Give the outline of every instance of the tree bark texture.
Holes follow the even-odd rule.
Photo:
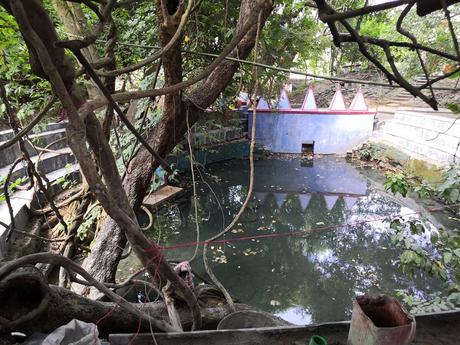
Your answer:
[[[0,281],[0,335],[15,331],[30,334],[34,332],[48,333],[74,319],[97,324],[101,336],[105,336],[110,333],[131,333],[142,332],[159,331],[144,320],[139,327],[139,318],[112,302],[102,302],[89,299],[63,288],[47,284],[39,271],[32,267],[24,267],[13,272]],[[216,301],[202,305],[201,310],[204,329],[215,329],[220,320],[231,312],[229,308]],[[167,308],[163,302],[152,302],[150,303],[132,303],[137,309],[158,319],[169,322]],[[190,330],[193,320],[189,308],[183,304],[176,306],[184,330]],[[250,310],[249,306],[242,304],[237,304],[238,310]]]
[[[93,112],[88,113],[83,119],[78,113],[78,107],[86,102],[80,88],[75,79],[75,69],[70,59],[65,56],[63,48],[59,41],[53,24],[38,0],[12,0],[8,2],[0,2],[9,11],[15,16],[22,34],[28,47],[31,66],[34,73],[50,81],[54,91],[61,101],[68,114],[69,122],[67,129],[68,142],[80,165],[81,170],[85,177],[91,190],[109,216],[115,220],[129,240],[133,251],[150,273],[164,283],[169,281],[176,292],[187,304],[193,315],[194,322],[193,329],[199,329],[201,325],[201,318],[195,295],[185,283],[175,272],[166,261],[158,247],[153,243],[140,231],[135,214],[123,189],[122,183],[112,151],[102,129],[101,125]],[[74,54],[82,57],[80,50],[74,50]],[[90,152],[85,144],[89,144]]]
[[[197,121],[202,111],[213,103],[231,81],[235,72],[239,69],[239,63],[232,61],[224,60],[219,65],[203,83],[197,87],[188,95],[176,93],[166,95],[163,115],[160,121],[147,138],[149,143],[160,156],[165,157],[184,136],[187,130],[186,119],[187,110],[191,127]],[[116,270],[122,251],[115,248],[123,248],[125,241],[123,234],[114,221],[108,218],[102,226],[91,254],[84,262],[85,269],[102,281],[114,281]],[[153,159],[146,149],[141,148],[129,166],[123,185],[132,206],[137,210],[141,205],[149,186],[153,173],[158,166],[158,162]],[[250,0],[242,0],[237,28],[237,31],[241,29],[251,15],[256,18],[262,10],[261,26],[263,26],[272,9],[273,4],[271,0],[254,1]],[[165,86],[174,84],[182,80],[181,56],[179,42],[162,58],[165,74]],[[255,43],[256,24],[247,34],[229,56],[244,59],[248,57]],[[161,11],[160,0],[157,3],[158,26],[162,46],[167,43],[174,33],[176,27],[166,26],[164,18],[165,13]],[[86,288],[84,293],[89,293]]]

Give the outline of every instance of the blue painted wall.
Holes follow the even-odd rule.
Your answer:
[[[278,113],[262,112],[258,112],[256,119],[256,142],[261,145],[267,150],[278,153],[301,153],[301,143],[305,141],[315,140],[314,152],[321,154],[342,154],[366,141],[372,135],[374,117],[374,113],[364,114],[332,114]],[[252,112],[248,110],[248,118],[249,136],[252,128]]]

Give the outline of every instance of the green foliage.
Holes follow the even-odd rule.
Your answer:
[[[28,58],[28,52],[23,39],[18,29],[17,24],[13,17],[0,6],[0,79],[8,82],[6,87],[7,96],[13,108],[17,110],[17,115],[20,120],[26,120],[44,105],[51,91],[48,82],[45,81],[32,75]],[[5,117],[5,107],[0,105],[0,118]]]
[[[416,314],[439,312],[445,311],[452,310],[460,306],[460,292],[452,292],[449,296],[445,297],[440,293],[435,293],[429,296],[428,301],[423,298],[415,296],[408,294],[403,290],[396,290],[396,293],[409,308],[411,313]]]
[[[56,178],[56,183],[60,185],[62,189],[67,189],[76,185],[76,181],[72,180],[70,176],[71,176],[72,171],[71,170],[72,165],[68,163],[65,167],[66,171],[65,175],[57,179]]]
[[[375,145],[364,144],[360,149],[355,152],[355,155],[356,153],[358,159],[366,161],[379,161],[382,159],[383,155],[382,151],[383,151],[382,147]]]
[[[415,220],[405,221],[401,219],[394,219],[390,226],[394,231],[391,238],[392,242],[395,246],[404,249],[399,258],[400,265],[403,271],[413,278],[420,271],[424,271],[433,276],[439,279],[448,286],[449,294],[444,296],[439,293],[427,300],[414,296],[409,295],[403,291],[398,291],[399,294],[414,313],[448,310],[460,306],[460,269],[460,233],[456,230],[450,230],[441,229],[437,230],[429,229],[421,220]]]
[[[458,164],[451,164],[443,171],[442,176],[442,182],[434,184],[424,180],[420,182],[414,181],[411,182],[411,187],[418,193],[419,197],[423,198],[428,197],[435,197],[440,199],[448,203],[453,204],[460,202],[460,170]]]
[[[460,113],[460,106],[458,104],[454,103],[449,103],[447,106],[447,108],[451,110],[452,112],[456,113]]]
[[[10,180],[10,183],[8,187],[9,194],[13,193],[14,191],[18,189],[18,187],[28,181],[28,177],[21,177],[12,182]],[[4,189],[6,177],[4,176],[0,176],[0,202],[6,201],[5,200]]]
[[[403,173],[401,172],[391,173],[391,172],[387,174],[387,179],[384,183],[384,186],[386,190],[392,190],[390,191],[394,194],[400,193],[405,198],[410,187],[407,176]]]
[[[92,230],[95,223],[100,215],[101,209],[100,207],[93,207],[90,212],[86,214],[84,219],[77,231],[77,235],[81,241],[85,240],[87,238],[91,235],[92,236],[94,236],[94,232]]]

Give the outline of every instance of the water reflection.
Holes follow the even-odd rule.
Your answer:
[[[275,313],[289,321],[299,324],[349,319],[351,311],[351,300],[355,294],[377,292],[394,294],[394,289],[405,289],[417,294],[429,293],[441,289],[428,277],[419,275],[412,280],[405,276],[397,265],[399,250],[392,247],[387,223],[382,217],[399,213],[408,213],[412,211],[372,189],[364,172],[357,169],[343,159],[325,157],[314,160],[313,165],[304,164],[298,159],[269,159],[256,162],[254,196],[240,222],[225,238],[229,239],[266,234],[282,234],[305,231],[304,236],[287,236],[272,238],[254,238],[250,240],[210,245],[210,256],[215,274],[234,296],[243,302],[267,311]],[[220,231],[237,213],[247,193],[248,165],[246,161],[230,161],[206,168],[206,173],[202,172],[198,200],[201,237],[205,239]],[[167,245],[195,241],[194,216],[191,200],[187,200],[160,216],[152,232],[155,238],[161,230],[163,243]],[[187,260],[194,252],[192,247],[166,251],[168,256]],[[199,257],[194,263],[195,270],[204,276],[204,271]],[[314,228],[324,229],[321,231],[310,231]],[[332,229],[324,228],[340,225]]]

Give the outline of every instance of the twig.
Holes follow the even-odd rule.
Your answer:
[[[13,261],[7,263],[0,267],[0,280],[15,269],[29,264],[46,263],[63,266],[81,276],[89,283],[107,296],[112,301],[130,313],[148,322],[149,320],[159,329],[168,332],[177,331],[172,326],[163,321],[147,316],[133,306],[122,297],[112,291],[102,283],[93,278],[86,270],[66,257],[60,255],[49,253],[38,253],[21,257]]]
[[[56,208],[61,208],[67,205],[76,200],[80,199],[85,193],[85,189],[81,188],[79,191],[67,199],[57,204],[56,203]],[[46,208],[39,209],[35,209],[31,208],[31,212],[36,215],[42,215],[50,212],[54,210],[50,207],[46,207]]]
[[[92,67],[83,55],[79,50],[73,50],[73,52],[79,61],[86,70],[87,72],[95,82],[102,92],[111,106],[112,106],[122,121],[126,126],[135,136],[149,152],[160,164],[168,173],[173,174],[172,170],[167,162],[157,153],[153,149],[147,142],[139,133],[126,117],[125,115],[103,83]]]
[[[453,26],[449,10],[445,0],[440,0],[448,23],[449,29],[452,37],[453,43],[457,56],[457,62],[460,63],[460,50],[457,38],[456,37],[454,26]]]
[[[42,178],[35,167],[26,148],[24,140],[23,141],[22,137],[18,139],[19,145],[21,151],[23,156],[23,160],[27,162],[29,177],[32,184],[35,179],[40,189],[43,193],[46,199],[50,204],[51,207],[56,214],[60,222],[63,226],[65,231],[67,232],[67,225],[59,211],[56,207],[52,198],[47,189],[42,182]],[[17,121],[9,103],[6,95],[6,91],[3,84],[0,83],[0,95],[4,104],[6,108],[6,112],[13,132],[14,132],[16,136],[19,132]],[[45,182],[49,183],[45,176]]]
[[[135,99],[158,96],[170,93],[174,93],[195,84],[210,75],[217,66],[224,60],[226,56],[230,54],[237,45],[246,34],[254,25],[254,20],[251,15],[245,23],[242,28],[233,38],[231,42],[227,45],[218,57],[210,64],[195,76],[185,81],[158,89],[154,89],[138,91],[121,92],[113,95],[112,98],[115,102],[123,102]],[[95,100],[94,100],[81,107],[79,113],[84,117],[92,111],[109,103],[107,99],[104,100],[100,98]]]
[[[19,233],[24,235],[35,239],[40,240],[47,242],[62,242],[67,241],[68,237],[63,237],[52,239],[44,237],[27,232],[14,228],[12,228],[12,231]]]
[[[18,164],[24,160],[24,157],[20,157],[15,160],[11,166],[5,179],[3,189],[4,189],[3,193],[4,193],[5,200],[7,204],[10,217],[10,229],[16,228],[15,224],[14,213],[9,194],[9,183],[12,173],[14,169]],[[8,241],[11,231],[7,234],[6,240]]]
[[[15,135],[13,138],[6,142],[0,145],[0,151],[9,147],[15,144],[16,143],[33,129],[36,124],[44,117],[51,108],[55,102],[56,98],[53,94],[42,110],[40,110],[30,123]]]
[[[193,262],[198,253],[199,248],[200,234],[200,229],[198,217],[197,195],[194,168],[193,152],[191,144],[191,130],[189,122],[189,111],[187,107],[186,114],[187,138],[190,161],[191,174],[192,178],[193,192],[194,214],[195,220],[196,242],[197,243],[195,249],[194,253],[188,262]]]
[[[320,15],[320,19],[327,22],[332,22],[351,18],[367,14],[397,7],[406,4],[415,3],[416,0],[399,0],[397,1],[391,1],[376,5],[366,6],[362,8],[351,10],[346,12],[330,14],[326,14]]]
[[[407,5],[401,13],[397,21],[396,27],[398,32],[410,39],[415,46],[418,43],[416,37],[402,27],[402,23],[404,19],[407,15],[415,3],[410,3],[412,4]],[[435,103],[437,103],[434,91],[432,87],[432,84],[429,77],[429,74],[419,49],[415,48],[417,56],[421,65],[424,75],[427,81],[427,84],[430,89],[431,94],[433,99]]]
[[[248,192],[245,200],[239,211],[227,227],[217,234],[208,239],[204,244],[203,251],[203,261],[206,271],[214,284],[219,288],[225,297],[227,303],[232,311],[235,311],[235,306],[232,298],[228,292],[213,273],[209,265],[207,258],[207,249],[209,244],[223,235],[233,228],[245,210],[251,198],[254,182],[254,157],[256,118],[256,107],[254,103],[253,108],[253,114],[251,134],[250,153],[250,176]],[[258,18],[257,30],[254,48],[254,60],[258,59],[258,47],[260,36],[260,25],[262,12],[260,12]],[[254,92],[257,94],[258,79],[257,81],[258,70],[256,66],[254,69],[254,78],[255,83]]]
[[[137,146],[139,142],[139,141],[136,136],[136,140],[133,146],[133,149],[130,156],[127,161],[127,165],[129,166],[137,151]],[[157,66],[155,73],[154,79],[152,83],[153,87],[155,88],[157,83],[158,77],[161,70],[162,63],[160,61]],[[148,113],[148,108],[147,108],[142,115],[142,118],[140,126],[138,131],[142,134],[144,126],[145,125]],[[126,174],[126,170],[123,175],[123,180]]]
[[[188,4],[186,9],[184,13],[181,17],[180,22],[172,38],[162,49],[151,56],[137,63],[114,71],[106,72],[98,72],[99,75],[104,76],[118,76],[118,75],[134,71],[143,67],[153,62],[162,57],[165,53],[169,51],[173,45],[177,43],[178,40],[181,36],[184,28],[188,20],[189,15],[191,11],[194,0],[188,0]]]

